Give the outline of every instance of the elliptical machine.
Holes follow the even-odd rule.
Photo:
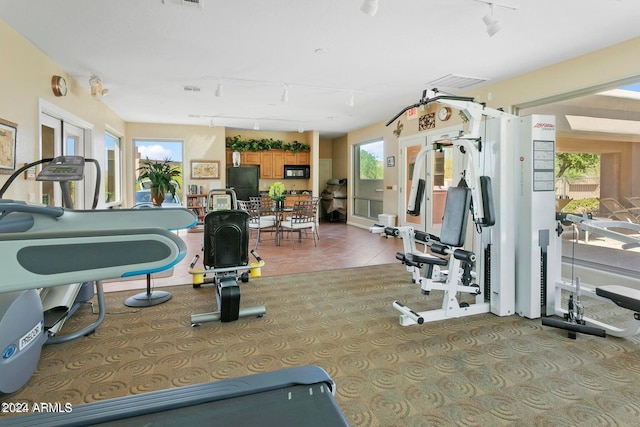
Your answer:
[[[0,368],[3,372],[0,376],[0,394],[14,393],[26,383],[37,366],[43,345],[66,342],[92,333],[104,321],[104,296],[101,281],[65,285],[45,289],[41,292],[37,289],[0,293]],[[31,209],[29,205],[22,202],[1,199],[14,180],[27,169],[46,163],[36,180],[60,182],[63,208],[72,208],[72,200],[69,182],[83,180],[85,161],[94,163],[96,170],[96,181],[92,210],[96,209],[100,190],[101,172],[99,164],[96,160],[75,156],[62,156],[54,158],[46,158],[25,165],[14,172],[0,190],[0,233],[25,233],[34,225],[34,215],[62,216],[62,209],[44,206]],[[66,319],[73,315],[80,306],[94,297],[94,283],[97,295],[98,317],[94,322],[75,332],[65,335],[57,335]]]

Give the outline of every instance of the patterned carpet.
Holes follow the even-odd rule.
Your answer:
[[[166,288],[174,295],[170,301],[155,307],[139,309],[126,308],[122,302],[135,292],[108,293],[106,322],[92,335],[69,343],[45,346],[37,372],[26,386],[14,394],[0,398],[4,402],[67,402],[75,404],[303,365],[319,365],[337,382],[336,398],[351,426],[627,426],[640,424],[640,340],[634,339],[600,338],[579,334],[577,341],[568,339],[565,331],[541,326],[541,321],[487,314],[417,326],[401,327],[391,303],[395,298],[417,310],[440,307],[441,293],[422,296],[403,266],[399,264],[254,279],[242,286],[242,306],[267,305],[267,315],[261,318],[247,318],[231,323],[208,323],[192,329],[189,315],[214,310],[215,296],[212,288],[193,289],[190,284]],[[87,305],[65,325],[66,331],[85,324],[93,315]]]

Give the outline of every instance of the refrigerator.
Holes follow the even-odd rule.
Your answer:
[[[255,197],[259,196],[259,179],[260,175],[259,166],[240,166],[238,167],[227,167],[226,174],[226,188],[235,190],[237,200],[249,200],[249,197]]]

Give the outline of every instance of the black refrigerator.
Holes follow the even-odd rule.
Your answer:
[[[226,174],[226,188],[235,190],[237,200],[249,200],[249,197],[255,197],[259,196],[259,182],[260,172],[258,166],[240,166],[238,167],[227,167]]]

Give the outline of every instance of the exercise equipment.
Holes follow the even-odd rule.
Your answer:
[[[165,229],[192,226],[197,222],[194,214],[188,210],[119,210],[83,211],[33,204],[5,199],[0,201],[0,249],[4,255],[0,259],[0,268],[4,274],[0,289],[0,393],[11,393],[26,384],[36,367],[43,344],[68,341],[92,333],[104,320],[104,296],[101,281],[105,279],[133,276],[167,270],[186,255],[186,246],[179,237]],[[49,310],[46,317],[38,288],[44,295],[50,289],[71,289],[68,283],[77,284],[88,283],[97,290],[98,316],[93,323],[75,332],[62,336],[56,336],[58,329],[50,327],[49,314],[57,325],[72,313],[72,309],[53,303],[57,310]],[[80,176],[79,168],[83,163],[74,158],[68,168],[63,166],[68,159],[57,158],[50,162],[56,173],[62,173],[64,177]],[[76,297],[75,290],[63,291],[71,302]],[[160,228],[149,228],[150,220]],[[0,190],[2,196],[8,185]]]
[[[546,311],[545,316],[555,315],[561,318],[543,317],[541,322],[545,325],[568,330],[569,338],[575,339],[578,332],[604,337],[608,335],[619,337],[628,337],[640,333],[640,290],[619,284],[613,285],[597,285],[585,286],[578,275],[570,282],[562,279],[559,275],[554,280],[550,276],[550,283],[546,283],[546,287],[541,289],[544,299],[540,302],[545,304]],[[557,245],[561,244],[560,239],[563,230],[562,225],[571,225],[589,233],[597,234],[622,242],[622,249],[629,249],[640,246],[640,239],[632,235],[616,231],[611,229],[629,230],[636,235],[640,232],[640,224],[631,223],[624,221],[597,220],[585,215],[579,215],[563,213],[557,213],[556,218],[558,222],[557,231],[554,236]],[[581,301],[582,295],[595,300],[614,304],[631,312],[629,321],[624,326],[618,326],[592,318],[586,315],[586,309]],[[563,291],[570,293],[567,308],[562,307],[562,297]]]
[[[476,258],[475,254],[463,249],[467,225],[468,212],[471,200],[469,187],[448,187],[441,237],[437,238],[421,232],[420,240],[431,249],[432,253],[448,256],[448,259],[411,250],[396,254],[396,258],[412,269],[414,282],[418,283],[423,294],[427,295],[433,290],[444,290],[441,309],[416,312],[398,301],[393,301],[393,307],[402,313],[399,323],[403,326],[481,313],[490,312],[489,299],[476,282],[472,274],[472,268]],[[466,293],[474,296],[476,303],[460,302],[457,297],[457,293]],[[411,227],[402,227],[398,229],[403,240],[411,242]],[[448,266],[448,272],[440,274],[440,266]],[[419,272],[423,267],[425,271],[421,277]]]
[[[240,289],[238,285],[238,279],[246,283],[249,279],[248,271],[259,268],[263,265],[260,257],[252,249],[251,253],[256,259],[259,264],[249,265],[249,214],[241,210],[218,210],[207,213],[204,219],[204,256],[203,263],[206,269],[197,273],[202,275],[213,274],[213,282],[215,286],[218,311],[209,313],[195,314],[191,316],[192,326],[198,326],[204,322],[217,321],[228,322],[237,320],[241,317],[255,316],[260,317],[266,313],[266,308],[262,306],[240,309]],[[201,283],[194,283],[194,287],[199,287]],[[240,274],[239,270],[247,270]]]
[[[469,98],[442,94],[435,89],[424,91],[422,99],[416,104],[407,107],[386,124],[389,125],[410,108],[437,103],[459,110],[467,122],[467,131],[456,135],[443,135],[442,139],[427,143],[416,155],[406,213],[419,216],[426,182],[422,177],[425,173],[425,159],[428,153],[440,150],[447,145],[456,147],[464,157],[465,168],[460,180],[460,187],[466,187],[463,202],[455,201],[456,207],[447,207],[447,224],[443,224],[442,234],[453,232],[459,237],[445,240],[450,244],[437,243],[438,238],[431,236],[421,241],[416,236],[426,237],[424,232],[415,230],[411,227],[399,227],[397,233],[404,241],[404,253],[398,257],[412,274],[413,281],[419,284],[424,293],[436,288],[446,290],[441,309],[418,313],[397,301],[392,304],[401,313],[400,324],[407,325],[488,312],[501,316],[513,314],[515,310],[515,250],[514,246],[515,222],[513,215],[513,167],[516,117],[502,111],[489,108]],[[466,220],[469,211],[479,235],[463,249],[465,242],[458,239],[466,233]],[[416,241],[427,247],[438,248],[441,254],[450,256],[450,261],[425,255],[416,250]],[[458,302],[455,292],[469,292],[475,296],[476,303],[470,306]],[[385,228],[373,226],[371,231],[378,233]],[[450,267],[446,274],[439,269],[446,265]],[[424,265],[427,270],[424,275],[419,271]]]
[[[316,366],[304,366],[207,383],[197,384],[84,404],[68,409],[64,407],[61,412],[34,413],[3,419],[3,425],[10,426],[37,425],[42,427],[99,425],[103,426],[178,425],[217,425],[296,426],[349,426],[335,399],[335,384],[326,371]]]
[[[609,335],[624,337],[640,333],[640,290],[619,284],[613,285],[597,285],[581,282],[580,277],[572,278],[570,282],[562,279],[562,240],[563,226],[571,226],[580,229],[586,233],[598,234],[621,242],[624,249],[640,246],[640,240],[635,236],[614,231],[618,229],[630,230],[635,234],[640,233],[640,225],[624,221],[598,220],[586,215],[556,213],[555,194],[555,116],[534,115],[519,118],[520,128],[517,156],[519,167],[516,176],[516,200],[518,222],[517,239],[516,311],[521,316],[533,319],[542,318],[543,325],[567,330],[571,339],[579,332],[603,337]],[[633,312],[629,324],[619,327],[591,318],[587,315],[583,297],[613,303]],[[566,308],[562,307],[563,291],[570,293]],[[624,278],[615,278],[619,282]]]

